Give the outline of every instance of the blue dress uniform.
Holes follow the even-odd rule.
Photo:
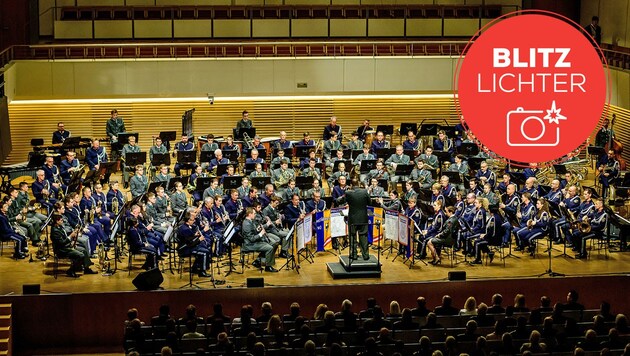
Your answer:
[[[214,158],[209,162],[208,171],[211,171],[219,165],[222,164],[228,164],[230,163],[228,159],[224,157],[223,157],[220,159]]]
[[[52,144],[61,144],[69,137],[70,137],[71,132],[66,130],[60,131],[58,130],[53,132],[52,137]]]
[[[316,203],[313,199],[306,201],[305,206],[306,212],[310,213],[311,212],[315,211],[316,212],[320,212],[326,210],[326,203],[324,200],[320,200]]]
[[[534,169],[530,168],[525,168],[523,171],[523,173],[526,179],[532,177],[534,177],[534,179],[540,170],[538,168]]]
[[[297,222],[299,218],[301,213],[306,211],[305,203],[303,201],[299,201],[297,206],[292,204],[288,204],[285,208],[284,214],[285,218],[285,222],[286,226],[290,228]]]
[[[404,141],[402,145],[404,150],[417,150],[419,149],[420,143],[417,139],[413,141],[411,141],[408,139]]]
[[[584,234],[577,230],[574,232],[572,240],[573,240],[577,251],[579,251],[579,255],[575,258],[587,258],[586,247],[587,241],[592,238],[601,238],[603,235],[607,224],[608,216],[605,209],[603,209],[600,211],[593,209],[589,215],[589,222],[591,226],[591,232]]]
[[[258,157],[255,159],[254,159],[250,157],[248,159],[247,157],[245,163],[248,164],[263,164],[264,162],[264,160],[262,158]]]
[[[71,163],[68,159],[61,161],[60,166],[60,176],[64,184],[68,185],[71,179],[72,173],[72,172],[68,171],[72,168],[78,168],[79,166],[79,162],[77,159],[73,159]]]
[[[472,262],[475,264],[481,264],[481,253],[483,252],[488,253],[491,260],[492,260],[495,254],[490,251],[489,244],[496,245],[502,243],[503,233],[502,229],[503,219],[498,212],[491,212],[487,215],[487,219],[485,225],[485,236],[476,238],[474,242],[475,261]]]
[[[407,207],[404,212],[405,216],[412,220],[414,224],[414,231],[412,231],[412,236],[417,236],[421,230],[422,228],[422,213],[420,209],[416,206],[413,208]]]
[[[445,207],[445,198],[441,191],[438,195],[432,194],[431,197],[431,202],[432,204],[439,200],[441,203],[442,208],[444,205]]]
[[[496,189],[498,192],[498,194],[505,194],[507,189],[507,186],[511,184],[514,184],[516,192],[517,190],[518,192],[518,185],[514,183],[510,182],[506,183],[502,181],[500,182],[499,182],[496,188]]]
[[[295,146],[298,147],[298,146],[305,147],[303,146],[313,147],[313,149],[315,145],[315,141],[311,139],[307,140],[303,139],[303,140],[296,142]]]
[[[547,201],[552,202],[556,204],[559,204],[563,198],[562,191],[559,189],[556,190],[550,190],[544,197]]]
[[[229,199],[224,205],[225,209],[227,212],[231,220],[235,220],[239,212],[239,210],[242,210],[242,203],[239,199],[235,200]]]
[[[221,255],[225,252],[225,248],[223,238],[222,239],[226,226],[227,228],[228,221],[224,221],[224,217],[229,215],[224,205],[218,206],[214,205],[212,208],[214,219],[211,223],[211,227],[215,236],[219,236],[220,237],[217,241],[215,254]],[[219,217],[223,220],[221,222],[217,221]]]
[[[93,147],[87,148],[85,160],[90,170],[95,170],[95,166],[101,162],[107,162],[108,160],[107,154],[103,146],[99,146],[98,150]]]
[[[33,195],[37,202],[38,202],[43,206],[47,208],[48,212],[50,212],[52,208],[57,201],[52,195],[52,191],[50,189],[51,185],[50,182],[44,179],[43,181],[35,180],[31,185]],[[51,195],[49,197],[47,201],[42,193],[42,189],[47,189]]]
[[[539,216],[537,215],[533,217],[534,224],[531,229],[528,228],[522,229],[517,232],[517,236],[520,241],[518,245],[523,246],[528,245],[531,253],[532,257],[535,249],[536,240],[543,237],[547,232],[550,219],[550,215],[547,211],[542,211]]]
[[[54,180],[55,175],[59,175],[61,173],[55,164],[51,167],[44,165],[43,164],[42,169],[44,172],[45,181],[46,179],[50,184],[50,188],[55,197],[59,197],[59,189],[64,189],[65,192],[65,187],[63,187],[63,185],[58,188],[53,186],[53,183],[55,183],[55,178]]]
[[[525,247],[522,243],[524,236],[530,231],[527,227],[527,221],[534,218],[536,216],[537,212],[536,208],[532,202],[530,201],[527,205],[521,206],[521,217],[519,221],[519,228],[514,231],[516,239],[517,246],[518,246],[517,250],[522,249]]]
[[[507,217],[504,221],[502,226],[505,232],[503,239],[503,244],[508,245],[511,240],[511,234],[514,228],[511,223],[510,218],[516,216],[517,210],[521,203],[520,199],[517,194],[512,194],[511,196],[507,196],[506,202],[504,203],[505,207],[503,210]]]
[[[94,227],[98,229],[103,229],[105,234],[104,242],[108,244],[109,238],[111,235],[111,220],[104,215],[103,212],[106,206],[102,205],[100,216],[96,214],[95,215]],[[87,209],[89,212],[92,208],[96,208],[97,204],[98,204],[95,198],[92,196],[89,198],[83,197],[80,202],[80,211],[84,213]]]
[[[521,195],[523,195],[525,193],[530,193],[532,199],[536,200],[539,197],[539,193],[537,187],[533,186],[530,188],[524,187],[520,190],[517,192]]]
[[[138,228],[143,235],[150,244],[155,247],[158,255],[162,255],[165,252],[166,248],[165,249],[164,235],[154,229],[150,230],[147,227],[147,222],[145,221],[143,217],[138,219]],[[128,210],[127,222],[132,216]]]
[[[587,201],[583,201],[579,206],[577,210],[578,214],[576,217],[576,221],[581,221],[585,217],[590,217],[595,208],[595,207],[591,199]],[[567,223],[562,226],[562,230],[565,236],[568,240],[567,242],[570,244],[574,242],[571,239],[572,236],[569,231],[569,224]]]
[[[445,214],[443,210],[439,210],[434,216],[431,224],[427,227],[427,231],[426,235],[421,235],[420,240],[418,243],[418,249],[416,252],[421,259],[426,257],[426,246],[429,240],[437,235],[444,227],[445,218]]]
[[[135,254],[142,253],[146,254],[146,259],[143,268],[148,269],[154,268],[157,264],[157,259],[158,253],[156,248],[148,242],[145,235],[143,234],[142,229],[137,226],[130,226],[127,233],[127,240],[129,244],[130,251]]]
[[[122,192],[119,190],[110,189],[107,193],[106,197],[107,203],[107,210],[113,212],[112,207],[112,203],[115,197],[117,199],[119,208],[119,211],[122,210],[125,200]]]
[[[181,225],[177,231],[177,235],[180,243],[179,252],[182,256],[187,256],[191,255],[195,256],[195,261],[193,264],[193,273],[201,272],[206,270],[210,267],[211,259],[211,253],[207,242],[199,240],[199,227],[186,223]]]
[[[346,190],[348,186],[342,187],[338,185],[333,188],[332,195],[333,200],[337,206],[342,199],[344,197],[345,197]]]
[[[260,150],[265,149],[264,145],[261,143],[260,143],[257,145],[255,145],[252,141],[252,146],[254,146],[252,149],[256,148],[254,149]],[[249,156],[249,153],[250,149],[246,147],[243,149],[243,153],[245,156]],[[230,146],[227,145],[222,148],[225,150],[230,150]],[[238,150],[238,145],[234,144],[232,147],[235,145]]]
[[[449,183],[446,187],[443,187],[443,195],[448,198],[455,198],[457,193],[456,189],[453,185]]]
[[[190,169],[194,170],[196,167],[196,163],[178,163],[180,162],[176,163],[174,169],[176,176],[181,176],[181,170],[182,168],[186,169]],[[193,151],[194,147],[193,143],[189,141],[185,143],[181,141],[175,145],[175,150],[178,151]]]
[[[609,186],[615,184],[616,178],[618,177],[620,169],[619,163],[614,157],[610,157],[607,155],[603,155],[598,161],[598,166],[604,166],[604,170],[599,176],[599,180],[602,186],[602,197],[605,198],[608,196]],[[609,173],[608,177],[604,176],[603,172],[604,173]]]
[[[464,251],[470,255],[472,255],[473,247],[473,242],[480,237],[481,234],[485,233],[486,229],[486,211],[483,207],[479,209],[473,209],[472,213],[472,219],[470,223],[465,226],[470,226],[471,229],[460,233],[461,239],[460,244],[463,244]]]
[[[14,255],[15,258],[25,258],[24,253],[28,253],[27,242],[25,237],[15,232],[9,221],[8,217],[4,213],[0,211],[0,237],[2,241],[7,241],[11,240],[15,242],[15,246]]]
[[[568,223],[566,217],[560,217],[553,222],[553,227],[554,225],[553,231],[555,235],[553,240],[560,243],[561,239],[560,230],[565,231],[565,227],[568,230]],[[580,197],[577,195],[575,196],[563,199],[562,202],[564,202],[566,208],[575,215],[581,208],[581,204]],[[568,237],[565,232],[565,238]]]
[[[377,150],[380,149],[385,148],[386,146],[387,141],[385,140],[380,141],[376,140],[374,140],[371,145],[370,148],[370,153],[372,153],[376,155]]]
[[[443,141],[438,138],[435,138],[433,142],[433,149],[436,151],[447,152],[451,154],[452,156],[454,153],[454,147],[453,142],[451,139],[447,138]]]
[[[104,241],[105,237],[104,233],[102,229],[97,229],[93,226],[86,226],[88,231],[83,233],[89,237],[90,254],[94,254],[97,244]],[[70,209],[66,208],[64,215],[67,219],[68,223],[71,227],[76,227],[82,223],[81,216],[79,209],[77,206]]]
[[[496,174],[492,171],[489,169],[485,169],[487,170],[483,171],[480,169],[476,172],[475,176],[480,183],[483,180],[480,178],[485,178],[486,182],[489,183],[492,188],[496,187],[495,186],[496,180]],[[501,192],[505,192],[506,187],[507,188],[503,182],[502,181],[499,185],[504,184],[503,191]]]

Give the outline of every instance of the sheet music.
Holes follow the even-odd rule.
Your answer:
[[[304,231],[303,227],[304,225],[304,221],[302,220],[296,223],[290,230],[288,235],[286,236],[292,236],[295,230],[296,234],[296,242],[297,250],[299,251],[303,249],[304,249],[305,245],[304,236]]]
[[[385,213],[385,221],[384,234],[386,240],[391,240],[398,241],[399,230],[398,212],[394,211],[390,211],[386,210]]]
[[[407,246],[409,242],[409,218],[403,215],[400,215],[398,219],[398,240],[399,244],[404,245],[402,246]]]
[[[330,222],[331,236],[332,238],[342,236],[347,236],[347,225],[344,218],[348,213],[348,208],[342,209],[331,209]],[[343,211],[343,216],[342,214]]]
[[[304,218],[303,230],[304,244],[308,244],[312,241],[313,235],[313,231],[312,227],[313,223],[313,213],[308,213]]]

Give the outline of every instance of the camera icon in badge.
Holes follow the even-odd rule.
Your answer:
[[[547,147],[557,146],[560,141],[560,120],[568,119],[560,113],[562,109],[556,107],[555,99],[551,105],[551,109],[545,110],[547,114],[543,116],[544,110],[524,110],[521,106],[515,110],[509,111],[506,116],[507,128],[507,144],[510,146]]]

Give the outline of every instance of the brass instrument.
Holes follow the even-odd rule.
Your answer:
[[[583,234],[587,234],[591,232],[592,227],[589,219],[587,217],[581,221],[579,225],[579,231]]]
[[[527,228],[527,229],[531,230],[534,226],[536,222],[535,221],[534,219],[529,219],[526,224]]]
[[[286,171],[283,171],[279,178],[276,182],[276,186],[279,187],[287,185],[291,179],[291,174],[288,170],[284,170]]]
[[[42,196],[43,196],[46,203],[49,204],[51,193],[50,186],[50,182],[47,180],[45,180],[45,188],[42,189]]]
[[[120,204],[117,197],[114,197],[112,200],[112,205],[111,203],[112,209],[112,210],[114,213],[114,214],[118,215],[120,208],[119,204]]]
[[[41,203],[37,202],[30,206],[29,206],[24,209],[27,209],[27,212],[33,212],[40,209],[41,207]]]
[[[107,267],[108,267],[106,263],[107,257],[107,252],[103,243],[99,243],[96,248],[96,250],[98,258],[98,265],[103,273],[107,272]]]
[[[253,144],[253,140],[252,139],[248,134],[247,132],[243,132],[242,134],[243,136],[243,140],[248,150],[251,150],[255,148]]]
[[[389,137],[391,141],[391,136],[389,135],[388,134],[385,138],[384,148],[385,148],[389,149],[391,145],[390,142],[387,138]]]

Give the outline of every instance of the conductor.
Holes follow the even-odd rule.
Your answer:
[[[351,246],[350,257],[353,261],[358,258],[357,251],[356,234],[359,233],[359,242],[363,259],[366,260],[370,259],[368,248],[367,234],[368,232],[368,219],[367,208],[371,201],[370,195],[368,193],[366,189],[353,189],[351,188],[346,191],[345,198],[349,208],[348,217],[350,245]]]

